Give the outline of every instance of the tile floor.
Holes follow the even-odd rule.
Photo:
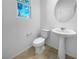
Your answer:
[[[29,49],[27,50],[29,51],[25,51],[19,55],[13,58],[14,59],[57,59],[57,55],[54,50],[49,47],[50,46],[45,46],[45,49],[43,53],[39,55],[37,55],[36,56],[34,47],[32,47]]]
[[[20,54],[13,58],[11,59],[58,59],[57,56],[57,50],[53,48],[46,45],[45,44],[45,49],[43,53],[39,55],[35,54],[35,49],[36,48],[32,47],[29,49]],[[71,57],[67,55],[66,54],[66,59],[77,59],[72,57]]]

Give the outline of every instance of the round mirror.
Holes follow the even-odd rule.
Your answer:
[[[71,20],[71,19],[74,15],[76,11],[76,1],[74,0],[58,0],[58,1],[55,7],[55,16],[58,21],[62,22],[66,22],[70,20]]]

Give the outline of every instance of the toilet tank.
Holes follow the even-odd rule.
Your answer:
[[[41,37],[45,38],[46,40],[49,34],[49,31],[51,30],[45,29],[41,29],[40,36],[41,34]]]

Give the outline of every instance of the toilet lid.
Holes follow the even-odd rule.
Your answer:
[[[33,43],[38,44],[44,42],[45,39],[41,37],[40,37],[36,39],[35,39]]]

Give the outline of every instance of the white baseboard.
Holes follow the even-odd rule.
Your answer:
[[[66,55],[70,56],[77,59],[77,57],[67,52],[66,51]],[[47,43],[46,42],[47,45],[57,50],[59,49],[55,47],[54,46]]]

